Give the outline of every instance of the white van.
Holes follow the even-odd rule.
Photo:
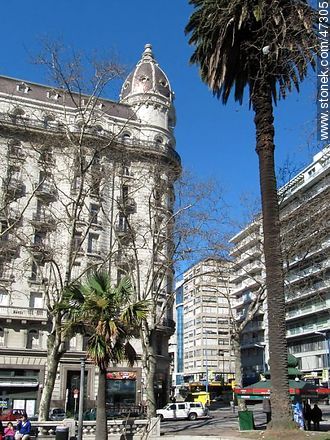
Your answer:
[[[184,419],[195,420],[199,417],[204,417],[208,415],[208,411],[201,402],[179,402],[175,403],[171,403],[167,404],[164,408],[156,410],[156,414],[160,417],[160,420],[173,419]]]

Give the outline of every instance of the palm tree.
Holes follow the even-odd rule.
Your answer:
[[[91,334],[87,348],[87,356],[99,367],[99,379],[97,397],[96,439],[107,440],[106,403],[106,371],[110,362],[120,363],[126,360],[129,365],[133,365],[136,359],[136,352],[128,340],[136,336],[141,322],[147,315],[149,305],[147,301],[134,302],[131,281],[124,277],[116,288],[112,287],[109,276],[106,272],[96,272],[89,276],[85,284],[77,283],[72,285],[66,290],[60,307],[68,311],[65,326],[69,334],[81,332]]]
[[[273,102],[276,104],[278,98],[285,98],[287,93],[294,87],[299,91],[299,84],[307,74],[309,64],[314,68],[317,50],[316,13],[306,0],[189,0],[195,9],[189,20],[185,30],[190,36],[189,43],[196,47],[190,61],[199,65],[201,78],[212,90],[213,94],[227,103],[231,90],[234,89],[234,99],[242,103],[245,87],[248,86],[250,102],[255,113],[256,139],[256,151],[258,155],[262,206],[268,313],[270,360],[273,389],[272,397],[273,427],[291,426],[291,408],[288,389],[284,285],[280,240],[279,217],[276,182],[274,167],[274,147]]]

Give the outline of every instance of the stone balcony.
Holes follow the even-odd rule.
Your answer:
[[[42,308],[22,307],[6,306],[0,305],[0,319],[14,320],[29,321],[35,321],[46,322],[48,318],[47,317],[47,310]]]

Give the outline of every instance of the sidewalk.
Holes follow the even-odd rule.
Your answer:
[[[205,435],[163,435],[159,438],[161,439],[168,440],[251,440],[251,437],[249,438],[242,436],[245,434],[240,435],[240,433],[236,433],[235,437],[231,433],[229,434],[224,433],[219,436]]]

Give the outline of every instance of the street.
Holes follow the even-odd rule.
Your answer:
[[[215,410],[211,410],[209,418],[198,419],[195,421],[183,420],[173,421],[173,420],[161,422],[161,434],[166,436],[171,434],[200,435],[218,435],[224,432],[229,433],[238,431],[238,416],[237,411],[233,413],[231,407],[226,406]],[[248,405],[248,410],[253,411],[254,418],[256,429],[261,430],[266,429],[266,416],[262,411],[262,404],[256,404],[254,405]],[[319,405],[323,413],[323,420],[320,424],[320,431],[330,431],[330,405]]]

